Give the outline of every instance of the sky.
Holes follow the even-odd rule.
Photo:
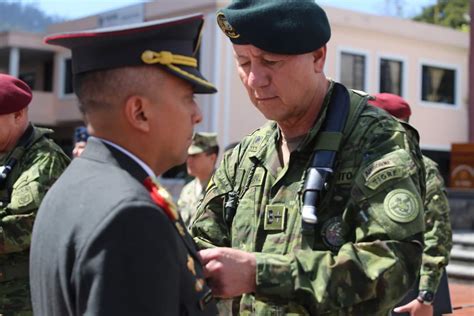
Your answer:
[[[95,14],[133,4],[144,2],[143,0],[0,0],[4,1],[28,3],[33,3],[43,11],[49,15],[54,15],[69,19],[73,19]],[[338,7],[350,9],[378,15],[396,15],[397,11],[395,4],[397,2],[402,3],[400,15],[404,17],[410,17],[415,15],[421,11],[422,7],[434,4],[437,0],[344,0],[317,0],[318,4]],[[171,1],[175,2],[180,0],[158,0],[161,1]]]

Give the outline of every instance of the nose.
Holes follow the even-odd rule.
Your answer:
[[[201,122],[203,118],[202,117],[202,113],[200,108],[195,102],[194,107],[194,112],[192,118],[192,120],[193,124],[197,124]]]
[[[252,65],[250,71],[248,75],[248,84],[252,89],[256,89],[264,87],[268,85],[270,81],[269,78],[268,74],[263,67],[262,67],[256,63],[252,63]]]

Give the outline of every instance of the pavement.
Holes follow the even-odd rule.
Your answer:
[[[450,280],[449,284],[452,304],[453,308],[465,305],[472,305],[472,307],[455,310],[453,310],[453,314],[449,315],[462,316],[474,316],[474,281],[464,282],[460,283],[454,280]]]

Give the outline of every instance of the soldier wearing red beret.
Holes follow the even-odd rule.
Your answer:
[[[46,137],[52,131],[35,127],[28,120],[28,106],[32,98],[31,90],[26,83],[10,75],[0,74],[0,272],[0,314],[9,315],[32,315],[31,308],[28,279],[28,273],[29,251],[33,222],[40,203],[47,190],[59,176],[68,164],[69,159],[55,143]]]
[[[448,263],[450,251],[452,247],[452,232],[449,215],[449,204],[443,178],[438,169],[438,165],[428,157],[422,156],[426,171],[426,195],[424,203],[425,213],[425,221],[424,246],[422,266],[420,270],[420,278],[417,283],[415,291],[410,291],[403,301],[406,304],[395,309],[396,313],[409,313],[414,316],[433,315],[437,316],[444,314],[451,313],[447,280],[444,270]],[[411,110],[408,102],[398,95],[387,93],[374,94],[374,99],[368,103],[386,111],[395,117],[403,121],[408,122],[411,115]]]

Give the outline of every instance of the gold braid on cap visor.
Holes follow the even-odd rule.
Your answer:
[[[210,83],[174,65],[190,66],[189,67],[197,68],[197,59],[195,58],[182,55],[174,54],[168,51],[162,51],[158,52],[147,50],[142,53],[141,58],[142,61],[147,64],[160,64],[165,66],[176,72],[193,80],[198,82],[203,85],[214,88],[214,86]]]

